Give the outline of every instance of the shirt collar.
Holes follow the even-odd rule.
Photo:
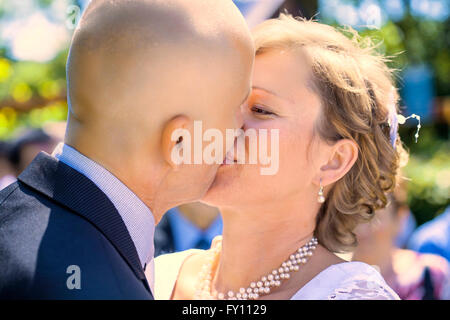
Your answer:
[[[170,220],[171,225],[173,232],[174,246],[175,251],[183,251],[189,249],[194,248],[198,241],[203,237],[206,241],[211,242],[215,236],[222,234],[222,220],[219,214],[217,218],[216,218],[206,230],[202,230],[195,225],[186,218],[184,216],[177,208],[173,208],[167,213]]]
[[[152,262],[154,255],[154,239],[155,221],[151,210],[127,187],[115,176],[99,164],[83,155],[73,148],[62,143],[57,146],[52,155],[62,162],[84,175],[94,183],[111,201],[119,213],[125,224],[135,246],[141,263],[144,268],[147,263]]]

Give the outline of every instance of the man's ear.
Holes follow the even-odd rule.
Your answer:
[[[175,168],[186,160],[190,161],[191,139],[192,123],[189,117],[182,115],[177,115],[166,123],[163,128],[161,144],[162,152],[165,161],[173,168]]]
[[[337,141],[332,148],[328,162],[320,168],[320,175],[319,179],[322,179],[323,186],[331,184],[337,181],[343,177],[352,167],[356,161],[358,157],[358,145],[353,141],[349,139],[342,139]]]

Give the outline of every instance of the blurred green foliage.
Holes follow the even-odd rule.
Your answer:
[[[448,140],[440,138],[436,127],[432,125],[426,125],[421,128],[418,144],[414,142],[413,138],[416,128],[403,128],[400,132],[403,141],[408,147],[410,154],[410,158],[408,163],[404,170],[403,175],[408,181],[406,185],[408,192],[408,203],[419,225],[425,223],[443,212],[446,207],[450,205],[450,144]]]
[[[376,42],[380,42],[379,50],[385,54],[393,57],[391,67],[401,71],[410,65],[415,65],[423,63],[429,64],[433,70],[437,96],[446,96],[450,95],[450,42],[449,21],[442,22],[438,21],[417,19],[407,13],[404,19],[396,23],[389,21],[379,29],[365,29],[359,32],[364,36],[369,36]],[[401,87],[401,80],[398,85]]]
[[[63,50],[55,59],[47,63],[43,63],[24,61],[13,61],[5,57],[0,56],[0,139],[8,139],[14,136],[18,129],[25,127],[39,127],[49,121],[61,121],[66,119],[67,115],[67,111],[65,73],[65,63],[67,55],[67,50]]]

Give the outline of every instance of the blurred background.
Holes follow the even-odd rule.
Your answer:
[[[401,108],[404,115],[418,114],[421,118],[422,125],[418,142],[414,140],[417,122],[412,119],[400,128],[400,134],[410,153],[410,160],[404,171],[405,181],[395,196],[396,210],[402,213],[392,240],[397,248],[408,247],[418,251],[431,252],[450,260],[450,210],[445,211],[450,203],[450,144],[449,140],[450,106],[450,30],[449,26],[450,2],[446,0],[276,0],[234,0],[251,27],[268,18],[275,17],[286,10],[293,15],[316,19],[320,22],[336,26],[349,25],[380,43],[379,50],[392,57],[391,66],[397,69],[397,83],[401,93]],[[51,151],[64,135],[64,122],[67,115],[65,65],[72,32],[89,0],[0,0],[0,188],[10,184],[40,150]],[[173,209],[163,220],[155,237],[157,254],[187,249],[193,247],[208,247],[212,238],[221,232],[221,220],[216,209],[199,204],[191,204]],[[425,242],[438,232],[439,236],[431,245]],[[419,226],[424,230],[414,236]]]

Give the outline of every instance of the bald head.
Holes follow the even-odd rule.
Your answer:
[[[193,81],[213,81],[221,76],[226,80],[227,71],[238,69],[241,65],[243,71],[253,52],[249,33],[242,16],[230,0],[93,0],[86,10],[73,37],[67,67],[70,113],[82,123],[116,120],[119,113],[122,118],[128,113],[142,111],[138,108],[154,108],[153,117],[165,116],[161,103],[167,106],[170,102],[168,98],[160,95],[161,91],[172,90],[172,95],[182,95],[211,88],[192,88]],[[140,101],[140,98],[153,100]],[[225,70],[224,66],[232,69]]]

